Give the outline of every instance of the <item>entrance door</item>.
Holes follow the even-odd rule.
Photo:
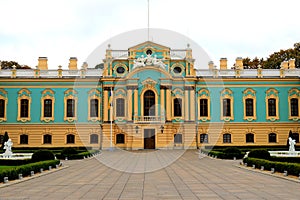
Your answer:
[[[155,129],[144,129],[144,149],[155,149]]]
[[[149,90],[144,93],[144,116],[155,116],[155,93],[153,91]]]

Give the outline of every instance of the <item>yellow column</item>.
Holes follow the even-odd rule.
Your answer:
[[[191,121],[195,121],[195,92],[194,90],[190,90],[190,119]]]
[[[104,90],[104,104],[103,109],[104,115],[104,119],[102,120],[107,121],[108,121],[108,91],[106,90]]]
[[[167,106],[166,111],[167,121],[171,121],[171,106],[172,102],[171,95],[171,91],[172,90],[168,89],[165,91],[167,92],[166,95],[166,108]]]
[[[185,121],[189,121],[189,101],[188,96],[189,90],[185,90],[185,103],[184,101],[185,109]]]
[[[134,116],[137,116],[138,114],[138,89],[135,89],[134,92]]]
[[[132,90],[130,89],[127,90],[127,95],[128,109],[128,121],[132,121]]]
[[[164,117],[165,115],[165,102],[164,97],[165,99],[164,95],[165,97],[164,93],[164,89],[162,88],[160,89],[161,101],[161,107],[160,105],[161,111],[161,116]]]

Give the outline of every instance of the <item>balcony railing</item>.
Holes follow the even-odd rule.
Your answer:
[[[135,116],[134,119],[134,123],[159,123],[164,122],[165,118],[164,116]]]

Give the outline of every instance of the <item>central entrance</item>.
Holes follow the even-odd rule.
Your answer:
[[[144,129],[144,149],[155,149],[155,129]]]

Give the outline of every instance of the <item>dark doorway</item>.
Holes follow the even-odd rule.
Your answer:
[[[144,93],[144,116],[155,116],[155,93],[153,91],[149,90]]]
[[[145,129],[144,132],[144,149],[155,149],[155,129]]]

